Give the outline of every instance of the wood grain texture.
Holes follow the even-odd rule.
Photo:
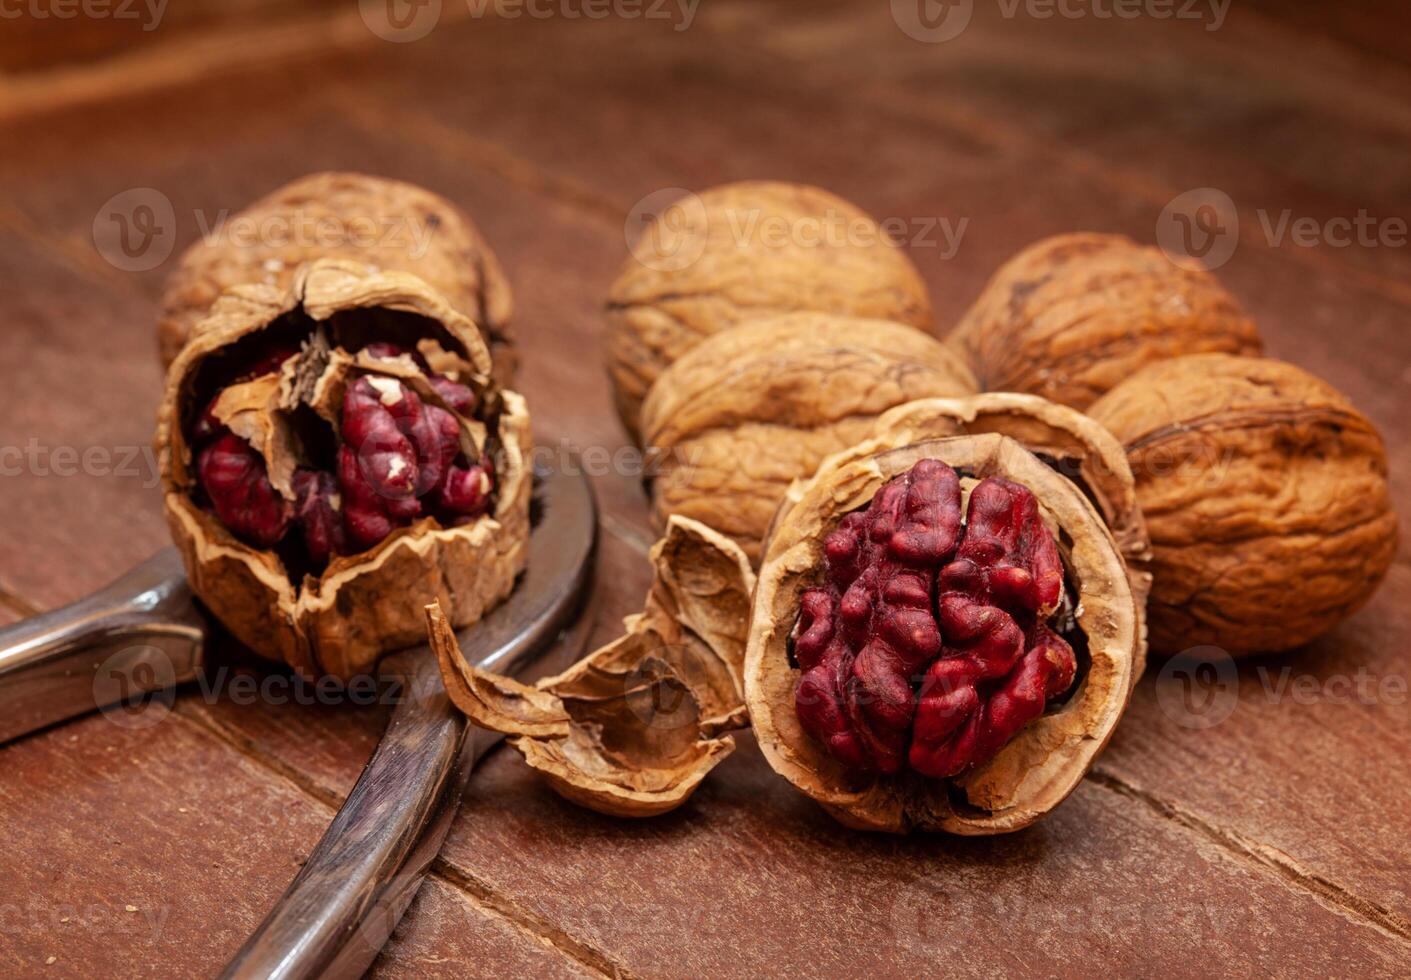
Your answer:
[[[186,5],[147,38],[121,24],[29,25],[0,39],[0,111],[44,89],[35,111],[0,115],[0,290],[11,354],[0,369],[0,447],[142,447],[148,442],[159,386],[153,334],[156,292],[174,257],[138,273],[115,267],[94,244],[94,223],[108,199],[131,188],[153,187],[173,204],[173,256],[208,225],[297,175],[327,167],[357,168],[424,184],[468,209],[494,246],[515,285],[523,374],[540,442],[590,447],[605,529],[591,642],[608,640],[646,588],[647,511],[600,365],[600,305],[626,249],[624,224],[635,202],[654,191],[756,177],[812,181],[923,234],[909,251],[928,280],[941,324],[954,322],[998,263],[1035,238],[1076,229],[1123,232],[1150,243],[1163,205],[1189,186],[1219,186],[1241,206],[1241,244],[1220,275],[1260,324],[1271,352],[1317,372],[1345,391],[1386,433],[1395,489],[1411,482],[1411,298],[1408,248],[1299,248],[1267,242],[1256,214],[1408,216],[1406,54],[1389,40],[1406,21],[1397,5],[1235,4],[1218,32],[1187,23],[1005,18],[984,2],[961,39],[929,46],[902,35],[883,4],[710,2],[683,31],[673,21],[454,15],[414,45],[362,37],[354,12],[313,1],[280,12],[256,0],[234,6]],[[1411,951],[1406,855],[1411,716],[1405,695],[1411,566],[1408,547],[1368,608],[1306,651],[1240,667],[1233,712],[1213,727],[1192,727],[1181,678],[1152,669],[1093,778],[1045,824],[1003,841],[889,840],[845,832],[770,772],[748,737],[682,812],[639,824],[599,818],[560,801],[507,752],[492,756],[477,775],[437,870],[375,969],[379,975],[589,975],[910,974],[942,962],[955,975],[1124,973],[1401,975]],[[245,702],[189,693],[165,722],[139,734],[94,717],[0,749],[0,808],[14,831],[0,868],[0,973],[29,976],[50,968],[121,975],[210,973],[264,913],[356,778],[387,717],[386,709]],[[0,622],[80,596],[165,543],[156,492],[109,472],[0,476]],[[1342,698],[1342,680],[1367,675],[1378,685],[1370,703]],[[76,931],[50,914],[68,906],[98,909]],[[171,909],[159,934],[131,926],[152,909]],[[940,221],[966,229],[951,250]]]

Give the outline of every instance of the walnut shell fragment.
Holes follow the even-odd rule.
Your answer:
[[[1292,365],[1274,360],[1213,354],[1180,358],[1151,365],[1092,405],[1091,414],[1124,443],[1137,481],[1137,493],[1152,536],[1154,582],[1148,610],[1153,649],[1173,653],[1198,645],[1215,645],[1234,655],[1293,648],[1326,632],[1369,600],[1397,553],[1398,523],[1389,493],[1385,447],[1375,427],[1329,384]]]
[[[665,368],[707,337],[753,317],[797,311],[817,311],[894,321],[928,332],[933,330],[931,305],[922,279],[907,255],[873,219],[848,202],[816,187],[778,182],[748,181],[719,186],[688,197],[666,209],[642,234],[610,290],[607,305],[607,360],[618,411],[629,433],[638,438],[641,405],[653,383]]]
[[[426,608],[426,625],[449,697],[477,725],[510,735],[509,741],[556,792],[577,804],[613,816],[642,817],[668,812],[685,802],[708,772],[734,749],[734,737],[722,733],[748,725],[743,699],[742,662],[754,576],[743,553],[726,538],[695,521],[674,517],[650,554],[655,573],[643,613],[625,618],[626,635],[585,657],[567,671],[531,686],[470,666],[461,653],[453,630],[436,602]]]
[[[1121,556],[1102,519],[1077,487],[1013,440],[995,433],[927,441],[856,458],[833,457],[796,493],[768,543],[756,588],[745,665],[746,699],[760,746],[770,766],[850,827],[895,832],[919,829],[978,835],[1015,831],[1044,816],[1075,788],[1107,742],[1129,699],[1141,641],[1137,609]],[[1080,658],[1075,682],[1067,697],[1031,722],[984,763],[951,778],[930,778],[906,769],[893,775],[867,773],[844,765],[804,730],[794,703],[800,671],[791,654],[802,594],[819,583],[825,566],[824,541],[846,516],[867,507],[885,484],[927,460],[939,460],[959,473],[967,494],[986,478],[998,477],[1028,489],[1038,501],[1039,514],[1059,542],[1067,599],[1060,628]]]
[[[286,663],[308,676],[352,677],[369,669],[381,654],[423,640],[422,605],[438,599],[455,627],[468,626],[508,595],[527,558],[531,432],[524,398],[493,383],[488,352],[476,326],[421,280],[401,272],[368,273],[361,263],[322,259],[298,270],[287,290],[265,285],[239,286],[223,295],[169,370],[156,437],[168,524],[196,595],[235,636],[257,654]],[[481,505],[452,520],[443,509],[423,511],[417,499],[398,500],[404,515],[371,544],[342,537],[355,510],[346,487],[327,486],[319,499],[324,509],[303,525],[309,548],[282,529],[306,518],[298,477],[311,474],[332,484],[330,459],[349,460],[360,478],[374,453],[347,445],[347,400],[363,387],[386,404],[424,406],[453,428],[445,464],[458,457],[479,460],[481,491],[494,479]],[[261,493],[237,485],[226,500],[208,480],[207,453],[227,443],[247,459]],[[211,427],[229,433],[196,452]],[[261,515],[275,523],[277,532],[261,537]],[[314,541],[336,544],[315,556]],[[465,400],[444,401],[442,392],[458,392]],[[369,506],[382,506],[389,498],[373,494]],[[339,405],[345,405],[341,435],[337,426]]]
[[[653,387],[642,410],[643,435],[654,459],[651,497],[654,517],[661,525],[673,513],[697,519],[733,538],[755,562],[777,504],[792,481],[811,476],[823,458],[868,436],[876,415],[899,404],[930,396],[962,397],[978,390],[972,375],[960,358],[939,341],[906,325],[824,313],[804,312],[756,319],[709,337],[666,369]]]
[[[1258,355],[1263,346],[1253,323],[1215,277],[1203,269],[1176,265],[1156,248],[1140,246],[1124,236],[1083,233],[1049,237],[1026,248],[1000,267],[947,340],[965,353],[984,390],[1033,393],[1080,410],[1149,362],[1181,355],[1208,352]]]
[[[164,288],[158,332],[162,363],[169,366],[219,295],[233,286],[260,283],[287,290],[301,264],[319,258],[342,258],[365,264],[367,271],[399,271],[413,273],[443,295],[452,307],[477,324],[490,348],[496,379],[507,386],[514,377],[514,347],[509,325],[514,305],[510,287],[497,258],[468,215],[446,199],[409,183],[355,173],[323,171],[297,179],[229,217],[184,253]]]

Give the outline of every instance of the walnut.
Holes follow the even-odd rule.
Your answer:
[[[259,283],[287,290],[301,264],[320,257],[354,259],[368,270],[412,272],[444,296],[454,309],[477,324],[490,348],[496,378],[504,385],[513,380],[513,342],[509,327],[513,304],[510,287],[497,259],[469,217],[446,199],[408,183],[354,173],[326,172],[305,176],[279,189],[225,220],[209,240],[196,241],[183,255],[164,289],[158,332],[162,363],[169,366],[219,295],[232,286]]]
[[[809,477],[823,458],[866,437],[878,413],[922,396],[964,396],[977,390],[973,378],[962,360],[933,337],[897,323],[806,311],[764,318],[718,333],[689,351],[662,373],[642,408],[642,433],[653,455],[652,507],[659,525],[674,513],[697,519],[733,538],[756,561],[770,520],[790,481]]]
[[[196,595],[235,636],[258,654],[287,663],[306,675],[349,677],[369,669],[381,654],[424,638],[423,604],[439,598],[454,626],[470,625],[508,594],[526,559],[531,478],[526,458],[531,438],[525,400],[490,379],[490,356],[476,325],[415,276],[398,272],[368,273],[362,263],[323,259],[300,268],[287,288],[262,285],[236,287],[222,296],[169,369],[156,438],[168,524]]]
[[[851,204],[818,188],[784,183],[751,181],[723,185],[689,197],[665,211],[643,234],[610,291],[607,307],[607,360],[618,411],[630,434],[638,438],[640,407],[654,381],[672,362],[710,335],[757,316],[807,310],[889,320],[932,331],[932,311],[923,281],[908,257],[871,218]]]
[[[703,778],[735,748],[730,731],[748,725],[743,698],[742,662],[754,576],[742,552],[728,540],[697,522],[674,517],[650,555],[656,573],[642,613],[625,619],[625,635],[582,659],[567,671],[529,686],[468,664],[438,603],[426,607],[426,626],[450,699],[476,724],[511,736],[510,743],[556,792],[581,805],[615,816],[642,817],[665,813],[686,801]]]
[[[984,390],[1028,392],[1081,410],[1150,361],[1205,352],[1259,355],[1263,346],[1256,330],[1234,299],[1208,271],[1175,265],[1162,252],[1117,235],[1071,234],[1048,238],[1026,248],[999,269],[948,339],[966,354]]]
[[[1125,708],[1140,665],[1142,640],[1138,606],[1116,543],[1079,487],[1006,436],[987,432],[890,448],[880,439],[829,458],[811,480],[790,492],[768,544],[756,584],[745,664],[746,701],[761,750],[772,768],[850,827],[897,832],[915,828],[976,835],[1014,831],[1044,816],[1076,787],[1110,737]]]
[[[1323,634],[1368,600],[1396,554],[1398,526],[1389,496],[1385,447],[1376,429],[1334,388],[1299,368],[1273,360],[1208,353],[1151,364],[1092,405],[1091,415],[1111,430],[1127,449],[1152,541],[1154,582],[1149,608],[1152,648],[1173,653],[1197,645],[1215,645],[1235,655],[1292,648]]]

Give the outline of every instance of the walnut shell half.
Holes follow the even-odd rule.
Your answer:
[[[743,698],[742,662],[754,576],[744,556],[732,542],[697,522],[674,517],[650,555],[656,573],[642,613],[625,619],[625,635],[584,658],[563,673],[529,686],[470,665],[461,653],[455,634],[435,603],[427,608],[427,629],[449,697],[475,724],[510,735],[510,743],[557,793],[585,807],[614,816],[643,817],[668,812],[686,801],[704,777],[734,749],[734,737],[724,733],[748,724]]]
[[[526,560],[531,477],[526,463],[531,437],[527,407],[519,394],[499,390],[488,377],[491,361],[478,329],[429,286],[405,272],[368,273],[361,263],[323,259],[298,269],[287,289],[261,285],[237,287],[222,296],[169,369],[156,438],[168,524],[196,595],[237,638],[260,655],[285,662],[306,675],[349,677],[369,669],[380,654],[424,639],[423,605],[438,599],[456,628],[472,624],[509,593]],[[288,500],[294,500],[288,477],[315,445],[308,433],[321,428],[352,374],[383,383],[426,384],[408,356],[385,361],[347,353],[340,344],[354,350],[371,341],[395,341],[412,348],[419,342],[439,364],[458,365],[480,398],[475,418],[457,417],[461,440],[494,462],[494,502],[489,512],[448,527],[429,516],[397,529],[366,551],[334,555],[324,568],[297,570],[278,551],[258,548],[237,536],[202,503],[191,442],[192,427],[200,424],[212,382],[240,352],[274,338],[300,352],[284,361],[279,373],[224,389],[216,404],[222,421],[259,452],[272,484]]]
[[[929,332],[933,329],[931,305],[921,276],[903,250],[868,215],[846,201],[816,187],[777,182],[749,181],[719,186],[688,197],[667,209],[645,230],[611,288],[607,304],[607,363],[619,413],[630,434],[638,439],[641,404],[660,372],[706,337],[756,316],[808,310],[895,321]]]
[[[805,312],[758,319],[716,334],[682,356],[661,375],[642,408],[643,434],[653,457],[652,508],[659,525],[675,513],[702,521],[737,541],[753,561],[757,561],[770,520],[790,482],[811,476],[823,458],[868,436],[877,414],[900,404],[929,396],[962,396],[976,392],[975,380],[962,360],[936,339],[901,324],[822,313]]]
[[[1205,352],[1259,355],[1263,345],[1252,321],[1243,314],[1237,301],[1209,271],[1176,265],[1158,249],[1139,245],[1122,235],[1068,234],[1045,239],[1024,249],[998,270],[948,339],[966,354],[984,390],[1032,393],[1081,410],[1144,365],[1160,359]]]
[[[1137,610],[1121,556],[1101,519],[1077,487],[1014,441],[996,433],[928,441],[859,458],[829,460],[796,495],[770,539],[758,577],[745,665],[746,699],[760,747],[771,767],[849,826],[900,833],[913,828],[977,835],[1014,831],[1038,820],[1072,792],[1106,744],[1128,702],[1141,638]],[[926,459],[943,461],[971,482],[995,475],[1025,486],[1037,497],[1042,519],[1056,531],[1073,605],[1072,637],[1080,639],[1087,661],[1066,701],[1034,720],[987,762],[952,779],[931,779],[906,770],[897,775],[861,775],[841,764],[803,730],[793,701],[800,670],[792,663],[790,646],[803,592],[819,582],[824,565],[823,541],[845,515],[868,506],[883,484]]]
[[[1137,493],[1152,536],[1154,584],[1148,610],[1153,650],[1175,653],[1196,645],[1216,645],[1235,655],[1293,648],[1326,632],[1370,599],[1397,552],[1398,524],[1389,493],[1384,443],[1373,425],[1330,385],[1293,365],[1274,360],[1213,354],[1180,358],[1151,365],[1095,403],[1090,413],[1124,443],[1137,483]]]
[[[355,173],[325,171],[298,178],[226,219],[206,238],[191,245],[164,287],[158,333],[162,363],[169,366],[217,298],[228,288],[257,282],[287,290],[301,264],[319,258],[342,258],[362,263],[370,273],[382,270],[412,272],[443,295],[453,308],[478,325],[490,349],[496,378],[506,386],[513,380],[514,348],[509,325],[513,309],[512,293],[499,261],[468,215],[446,199],[409,183]]]

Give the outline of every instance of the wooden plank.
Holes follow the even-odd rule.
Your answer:
[[[521,298],[522,332],[543,351],[528,361],[525,387],[548,431],[620,446],[592,349],[600,298],[623,252],[620,215],[649,190],[764,174],[820,182],[885,215],[970,217],[971,229],[955,257],[916,250],[944,316],[956,316],[995,263],[1034,236],[1089,225],[1150,237],[1155,216],[1149,187],[1086,165],[1053,142],[1068,133],[1102,139],[1093,119],[1065,113],[1063,89],[1035,105],[1013,86],[922,71],[889,41],[878,57],[802,72],[801,26],[773,33],[775,14],[736,4],[682,37],[658,25],[484,21],[353,60],[337,54],[272,78],[256,71],[231,84],[141,96],[5,129],[9,224],[48,250],[44,260],[24,254],[16,284],[38,275],[23,336],[61,350],[65,327],[51,313],[60,294],[74,325],[116,302],[122,345],[100,353],[135,360],[161,273],[112,273],[93,261],[88,231],[100,203],[126,187],[156,186],[172,197],[189,241],[196,208],[235,207],[303,170],[348,163],[421,181],[468,204],[511,268]],[[1134,971],[1181,970],[1186,948],[1207,945],[1237,970],[1280,971],[1278,936],[1301,929],[1308,968],[1394,972],[1407,953],[1394,861],[1405,781],[1360,779],[1364,758],[1393,773],[1407,733],[1404,718],[1380,704],[1349,721],[1325,702],[1308,708],[1318,732],[1311,751],[1303,714],[1257,700],[1209,733],[1173,732],[1154,681],[1145,682],[1100,777],[1034,833],[983,842],[887,841],[841,831],[773,776],[746,745],[681,815],[635,825],[598,819],[558,801],[503,752],[476,779],[446,870],[533,934],[563,933],[580,963],[650,972],[900,969],[940,952],[959,972],[1079,970],[1093,956]],[[1309,265],[1245,247],[1222,273],[1264,324],[1274,348],[1329,375],[1390,430],[1397,478],[1407,476],[1405,305],[1374,283],[1348,281],[1337,264]],[[205,704],[180,710],[323,799],[345,792],[380,723],[376,715]],[[1316,651],[1307,671],[1322,682],[1361,663],[1383,672],[1406,638],[1395,627],[1406,599],[1405,564],[1375,604]],[[630,480],[616,473],[605,482],[612,518],[640,528],[640,504]],[[1010,98],[1054,128],[1031,140],[1015,125],[984,125]],[[637,601],[645,567],[628,559],[611,570],[619,605]],[[862,926],[934,913],[927,926],[881,943]],[[984,112],[932,111],[936,85],[950,82]],[[816,52],[825,55],[851,20],[816,14]],[[1320,778],[1329,764],[1344,765],[1323,797],[1289,788]],[[879,86],[857,80],[895,56],[898,76]],[[95,420],[89,413],[48,431],[66,436]],[[94,574],[75,564],[50,570],[55,580]],[[971,928],[933,936],[934,918]],[[1223,149],[1231,180],[1252,180]],[[1159,130],[1136,159],[1162,154]],[[31,577],[24,590],[46,598],[44,576]],[[22,504],[36,507],[44,488],[23,488]],[[121,541],[98,559],[120,565]],[[745,43],[756,15],[769,30]],[[1339,844],[1350,814],[1363,825]],[[54,541],[31,538],[26,559]],[[426,78],[458,80],[428,92]]]
[[[177,715],[149,709],[144,715],[95,716],[0,748],[0,808],[5,813],[7,845],[0,859],[0,974],[38,977],[51,965],[58,975],[98,975],[116,977],[182,977],[213,974],[239,946],[294,875],[330,819],[332,811]],[[491,971],[517,972],[530,962],[556,973],[571,969],[562,958],[486,910],[462,904],[456,916],[457,950]],[[414,934],[393,959],[414,959],[428,944]]]
[[[1112,791],[1088,782],[1047,821],[1021,834],[985,839],[894,838],[847,831],[773,774],[747,740],[683,809],[662,818],[635,822],[588,816],[541,786],[510,753],[500,753],[477,775],[442,859],[532,916],[555,922],[579,943],[601,953],[624,972],[648,976],[923,975],[942,963],[954,975],[1083,975],[1097,965],[1114,974],[1200,976],[1215,963],[1222,974],[1399,972],[1409,944],[1318,902],[1313,896]]]

